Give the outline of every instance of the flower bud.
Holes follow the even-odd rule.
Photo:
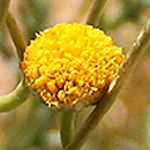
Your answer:
[[[24,54],[24,58],[20,65],[21,69],[26,77],[26,81],[31,89],[35,90],[48,106],[55,106],[56,108],[67,107],[71,108],[80,103],[84,103],[88,105],[92,102],[96,102],[101,95],[106,91],[112,82],[116,77],[119,70],[120,64],[124,61],[124,56],[122,53],[122,48],[118,47],[114,45],[112,39],[104,34],[104,32],[98,29],[94,28],[90,25],[86,25],[74,23],[71,24],[67,23],[60,23],[53,27],[45,30],[38,35],[25,50]]]

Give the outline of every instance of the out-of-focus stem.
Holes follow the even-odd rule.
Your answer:
[[[94,0],[89,14],[85,23],[88,24],[95,26],[98,26],[99,25],[99,21],[102,13],[102,11],[107,0]]]
[[[141,56],[146,50],[147,48],[150,44],[150,20],[149,20],[141,31],[130,52],[127,56],[127,58],[126,60],[120,69],[119,76],[119,77],[116,81],[116,83],[114,87],[110,92],[106,94],[102,97],[97,105],[93,111],[87,119],[83,125],[77,133],[74,138],[71,142],[66,148],[65,150],[79,150],[85,142],[89,135],[95,128],[104,115],[105,115],[113,104],[119,92],[121,91],[122,87],[128,79],[135,67],[138,61]]]
[[[65,148],[69,143],[73,137],[75,130],[74,132],[75,128],[75,117],[77,112],[73,110],[64,110],[61,115],[61,127],[60,132],[61,136],[61,140],[63,148]]]
[[[1,37],[5,36],[4,35],[2,35],[6,33],[3,33],[2,27],[3,29],[3,25],[6,18],[9,6],[9,5],[11,1],[12,0],[0,0],[0,28],[1,31],[0,32],[1,32]],[[5,56],[5,59],[6,57],[9,61],[11,59],[13,55],[12,56],[11,50],[10,52],[7,48],[4,50],[1,45],[0,52],[1,53]],[[5,39],[1,40],[2,41]]]
[[[92,1],[90,0],[83,0],[83,2],[79,8],[78,8],[76,13],[74,15],[72,19],[73,19],[72,22],[77,22],[84,23],[86,18],[85,17],[89,11],[89,9],[91,6]]]
[[[10,2],[10,0],[0,0],[0,25],[1,25],[5,18],[7,13]]]
[[[11,14],[9,13],[8,12],[6,19],[6,23],[8,28],[13,41],[17,51],[20,62],[23,58],[23,53],[25,49],[26,45],[26,43],[21,32],[20,31],[15,20]]]
[[[0,24],[5,20],[9,30],[10,34],[15,45],[18,53],[19,59],[22,60],[23,54],[23,52],[26,46],[26,44],[20,31],[18,28],[16,23],[14,19],[10,13],[9,14],[8,9],[10,1],[11,0],[0,0]],[[15,108],[21,104],[22,102],[26,100],[30,92],[28,88],[27,88],[25,84],[24,77],[22,77],[17,87],[9,94],[5,96],[1,96],[0,99],[0,112],[6,112],[11,110]]]

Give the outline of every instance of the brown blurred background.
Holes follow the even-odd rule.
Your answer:
[[[103,119],[99,124],[86,143],[81,150],[150,150],[150,107],[149,109],[150,100],[150,46],[141,58],[137,66],[127,84],[126,84],[116,100],[113,106]],[[0,114],[0,150],[60,150],[59,123],[60,118],[59,113],[55,110],[50,110],[40,102],[35,99],[30,98],[16,109],[9,112]],[[88,14],[91,3],[91,0],[41,0],[12,0],[10,6],[10,10],[14,15],[18,25],[29,45],[29,40],[35,38],[35,33],[61,22],[83,22]],[[142,27],[150,16],[150,0],[108,0],[101,19],[99,23],[99,27],[112,37],[116,45],[123,47],[125,54],[129,51],[138,34]],[[5,95],[15,88],[19,80],[18,59],[12,42],[6,27],[5,24],[0,27],[0,95]],[[92,108],[85,108],[83,112],[80,114],[78,122],[82,122],[87,116],[87,112]],[[82,123],[78,124],[79,127]]]

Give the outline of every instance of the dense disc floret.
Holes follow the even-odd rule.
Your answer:
[[[91,100],[95,100],[108,88],[112,81],[116,78],[120,65],[124,58],[121,48],[114,45],[111,38],[105,35],[103,31],[96,29],[89,25],[78,24],[76,23],[71,24],[67,23],[62,23],[50,28],[45,30],[38,35],[37,36],[26,49],[24,54],[24,58],[20,65],[23,72],[26,78],[29,87],[35,90],[40,96],[49,106],[53,105],[59,108],[61,105],[65,105],[66,107],[70,107],[82,101],[85,101],[85,103],[89,104]]]

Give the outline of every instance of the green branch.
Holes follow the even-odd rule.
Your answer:
[[[17,49],[18,56],[20,60],[20,62],[23,58],[23,53],[25,49],[26,45],[26,43],[23,37],[23,36],[20,31],[15,20],[11,14],[9,13],[8,12],[6,19],[6,23],[8,28],[13,41],[15,46],[16,46],[16,51]]]
[[[105,4],[107,0],[94,0],[93,3],[93,5],[92,6],[89,14],[86,21],[86,24],[95,25],[93,26],[98,26],[99,25],[99,21],[103,10]]]
[[[61,140],[63,148],[65,148],[69,143],[73,137],[75,130],[74,132],[75,126],[75,120],[76,114],[77,112],[73,110],[64,110],[61,115],[61,127],[60,132],[61,136]]]
[[[5,19],[8,9],[9,8],[10,0],[0,0],[0,26]]]
[[[93,111],[84,123],[83,125],[77,133],[74,138],[71,142],[66,148],[65,150],[79,150],[85,142],[90,134],[95,128],[104,115],[105,115],[113,104],[119,92],[121,91],[122,87],[128,79],[135,67],[138,61],[141,56],[146,50],[147,48],[150,44],[150,19],[146,24],[145,26],[140,33],[136,41],[133,45],[133,47],[128,55],[126,60],[123,65],[120,69],[119,77],[114,87],[110,92],[106,94],[102,97],[97,105]]]
[[[9,30],[10,34],[15,45],[18,53],[19,59],[22,60],[23,54],[23,52],[26,46],[26,44],[20,31],[19,30],[15,21],[11,14],[8,12],[8,8],[9,6],[10,0],[0,0],[0,24],[5,20]],[[1,96],[0,99],[0,112],[6,112],[15,108],[20,105],[23,101],[25,101],[30,92],[26,86],[24,81],[24,77],[22,77],[20,82],[16,88],[9,94],[5,96]]]
[[[3,25],[6,18],[9,6],[11,0],[0,0],[0,29],[3,31],[0,31],[1,33],[1,37],[3,37],[4,39],[1,39],[0,42],[2,42],[6,39],[5,38],[5,34],[3,30]],[[4,58],[11,59],[13,55],[12,56],[12,52],[10,52],[6,47],[5,50],[3,48],[5,44],[4,42],[0,47],[0,53],[1,53],[6,57]]]

